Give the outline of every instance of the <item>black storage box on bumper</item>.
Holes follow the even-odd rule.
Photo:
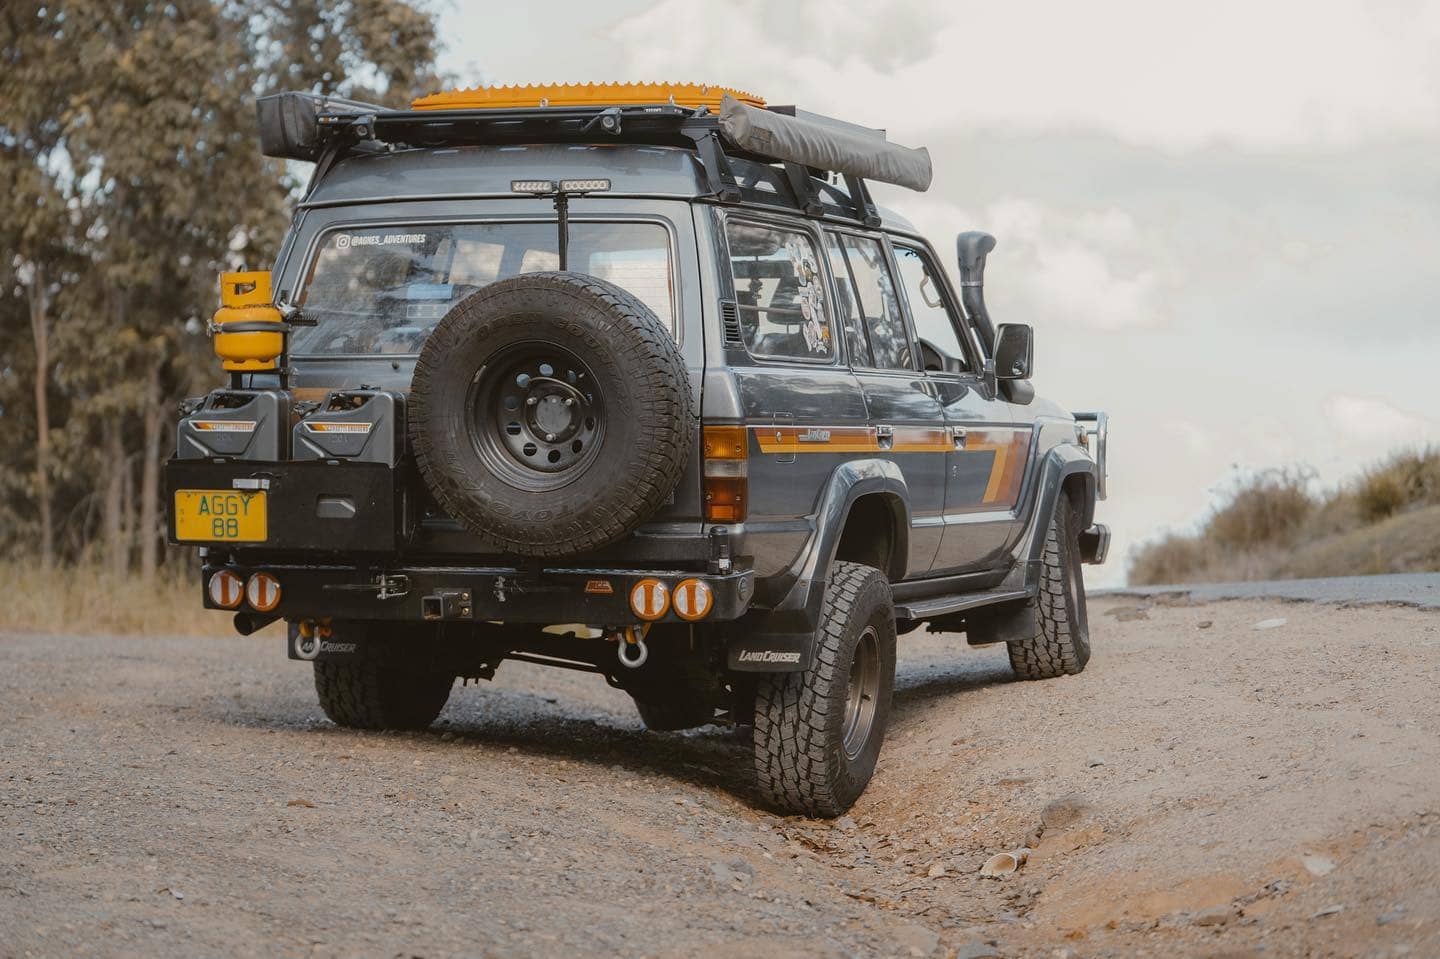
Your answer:
[[[407,540],[411,524],[404,489],[393,468],[379,463],[336,463],[319,460],[272,463],[232,460],[171,460],[164,468],[169,540],[172,544],[264,549],[268,551],[303,550],[312,553],[393,553]],[[244,510],[248,523],[226,527],[225,514]],[[196,496],[197,491],[215,495]],[[257,519],[254,510],[264,511]]]

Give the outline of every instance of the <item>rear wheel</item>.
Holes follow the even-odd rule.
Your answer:
[[[757,783],[764,800],[780,811],[823,817],[841,816],[852,805],[871,780],[888,722],[895,668],[896,633],[889,584],[880,570],[854,563],[834,563],[809,669],[800,672],[763,675],[757,685],[754,730],[754,753]]]
[[[1047,530],[1039,592],[1031,602],[1035,609],[1033,636],[1008,643],[1009,658],[1017,678],[1036,680],[1076,674],[1084,670],[1090,656],[1088,618],[1079,545],[1079,517],[1069,496],[1061,493]]]
[[[338,725],[350,728],[377,730],[417,730],[429,727],[439,715],[448,700],[455,676],[429,667],[388,665],[372,657],[346,661],[318,660],[313,663],[315,687],[321,707],[327,717]]]

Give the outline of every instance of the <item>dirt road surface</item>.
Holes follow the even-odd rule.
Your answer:
[[[1251,601],[1195,605],[1107,598],[1092,604],[1094,659],[1082,676],[1036,684],[1012,681],[1002,648],[970,649],[953,636],[903,636],[897,708],[876,781],[848,818],[831,823],[776,817],[753,806],[746,745],[734,732],[645,733],[627,698],[594,677],[508,664],[492,684],[458,689],[433,733],[364,735],[332,727],[316,707],[307,667],[284,660],[279,640],[0,636],[0,955],[267,956],[1073,956],[1440,956],[1440,613]],[[1010,879],[980,878],[988,857],[1024,846],[1035,851]]]

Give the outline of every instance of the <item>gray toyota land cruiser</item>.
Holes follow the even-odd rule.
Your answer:
[[[183,405],[166,481],[171,542],[199,546],[204,605],[233,611],[242,635],[284,618],[290,658],[311,661],[320,705],[337,725],[371,729],[423,729],[440,714],[456,678],[490,678],[505,659],[595,672],[631,695],[649,729],[675,730],[715,723],[751,724],[760,797],[779,811],[834,817],[852,805],[873,774],[889,715],[898,635],[920,628],[965,634],[971,644],[1005,643],[1017,677],[1036,680],[1081,671],[1090,654],[1081,564],[1104,561],[1110,534],[1093,516],[1105,492],[1105,415],[1072,413],[1034,394],[1030,327],[990,323],[981,283],[992,236],[960,233],[956,291],[932,246],[902,219],[873,205],[867,180],[926,190],[932,177],[928,153],[894,144],[881,132],[709,86],[647,85],[468,89],[420,99],[408,111],[296,93],[262,98],[257,106],[263,152],[316,165],[272,272],[226,274],[211,331],[229,383]]]

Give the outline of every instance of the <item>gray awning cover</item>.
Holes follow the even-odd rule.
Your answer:
[[[724,135],[742,149],[781,160],[898,185],[920,192],[927,190],[932,180],[933,172],[928,149],[915,149],[888,142],[882,135],[867,135],[801,118],[792,117],[749,106],[726,94],[722,100],[719,123]]]

